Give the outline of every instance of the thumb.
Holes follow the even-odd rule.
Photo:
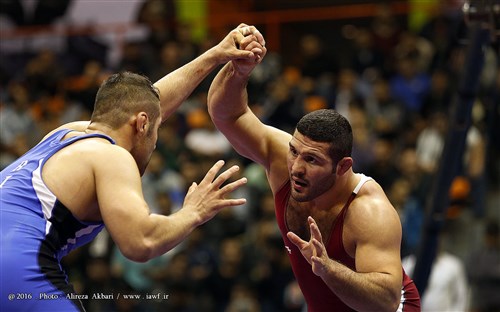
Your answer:
[[[193,193],[195,190],[197,186],[197,183],[195,182],[193,182],[189,188],[187,192],[187,194]]]

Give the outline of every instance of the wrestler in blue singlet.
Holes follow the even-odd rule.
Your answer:
[[[59,261],[72,250],[91,241],[105,225],[101,222],[88,223],[77,220],[46,186],[41,177],[41,171],[45,162],[58,151],[76,141],[92,137],[102,137],[114,144],[112,138],[99,134],[92,134],[75,137],[61,141],[70,130],[62,130],[55,133],[40,143],[12,164],[0,172],[0,221],[1,225],[0,250],[0,311],[83,311],[81,300],[75,299],[73,287],[69,283]]]

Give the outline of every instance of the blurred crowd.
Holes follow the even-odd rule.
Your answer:
[[[270,50],[249,81],[249,98],[253,111],[266,123],[290,132],[303,113],[322,108],[334,108],[347,117],[352,124],[354,136],[353,158],[355,171],[365,173],[378,181],[401,216],[403,231],[402,257],[409,272],[417,250],[434,177],[441,165],[440,161],[465,60],[466,32],[459,11],[440,10],[417,30],[408,28],[404,20],[395,16],[388,6],[382,5],[366,25],[347,24],[333,32],[341,33],[344,45],[338,51],[327,44],[320,33],[307,33],[298,38],[292,56],[286,57]],[[246,206],[225,210],[192,233],[187,240],[170,252],[146,263],[135,263],[124,258],[104,230],[90,245],[73,252],[63,261],[78,294],[114,294],[113,300],[85,300],[88,311],[302,311],[304,305],[275,221],[274,203],[262,169],[237,155],[211,122],[206,110],[207,93],[211,80],[210,75],[160,130],[158,144],[143,179],[145,197],[154,213],[170,214],[179,209],[190,182],[200,180],[216,160],[225,158],[227,165],[239,164],[249,183],[234,196],[248,198]],[[65,122],[89,119],[99,84],[112,72],[127,70],[143,74],[155,81],[191,60],[218,41],[208,36],[199,43],[191,39],[189,24],[166,22],[172,9],[158,1],[145,1],[136,20],[150,30],[146,38],[123,42],[120,61],[112,67],[101,54],[106,50],[89,36],[69,37],[68,50],[61,54],[48,48],[25,56],[1,54],[0,75],[0,167],[3,168],[30,148],[50,130]],[[458,304],[455,311],[497,311],[500,306],[500,248],[498,223],[500,203],[500,62],[497,45],[485,49],[485,63],[472,112],[472,124],[467,134],[466,146],[460,171],[449,191],[450,205],[446,210],[446,228],[440,239],[438,256],[450,270],[433,269],[424,304],[433,307],[432,296]],[[142,299],[126,300],[122,294],[141,295]],[[161,294],[161,299],[151,299],[147,294]]]

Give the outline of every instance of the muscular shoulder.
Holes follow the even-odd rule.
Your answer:
[[[95,169],[102,170],[119,170],[131,167],[135,167],[136,165],[135,161],[130,152],[120,146],[111,143],[105,139],[101,138],[94,138],[92,139],[82,140],[79,149],[92,157],[87,158]]]
[[[398,213],[392,205],[379,184],[372,180],[365,183],[358,194],[352,202],[349,208],[346,218],[346,224],[352,232],[357,234],[360,238],[380,237],[383,233],[401,233],[401,227]]]
[[[50,158],[48,162],[53,163],[56,167],[67,168],[73,168],[73,172],[80,171],[87,171],[87,174],[92,174],[96,170],[107,170],[123,166],[127,167],[135,163],[130,153],[123,148],[114,144],[111,144],[106,138],[93,137],[79,140],[64,148]]]
[[[98,210],[96,188],[104,176],[112,176],[117,172],[128,170],[133,170],[134,165],[132,156],[124,149],[111,143],[105,139],[99,138],[89,138],[77,141],[67,146],[48,159],[43,168],[43,178],[45,183],[48,187],[63,204],[72,212],[74,216],[80,220],[91,221],[100,221],[100,215]]]
[[[73,157],[81,156],[91,161],[96,158],[88,157],[91,156],[97,157],[102,156],[107,156],[111,153],[115,156],[119,155],[126,151],[121,147],[111,143],[110,141],[105,138],[101,137],[90,137],[78,140],[61,150],[61,152],[65,152],[69,154]],[[75,133],[71,133],[64,139],[68,139],[71,137],[77,137],[83,134],[79,133]]]

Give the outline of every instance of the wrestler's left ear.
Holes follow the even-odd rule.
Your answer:
[[[353,163],[353,159],[350,157],[344,157],[337,163],[336,170],[336,174],[338,175],[342,175],[344,174],[351,168]]]
[[[151,125],[150,124],[150,120],[148,115],[144,112],[139,112],[135,117],[135,123],[136,131],[139,133],[143,134],[147,134],[148,129]]]

